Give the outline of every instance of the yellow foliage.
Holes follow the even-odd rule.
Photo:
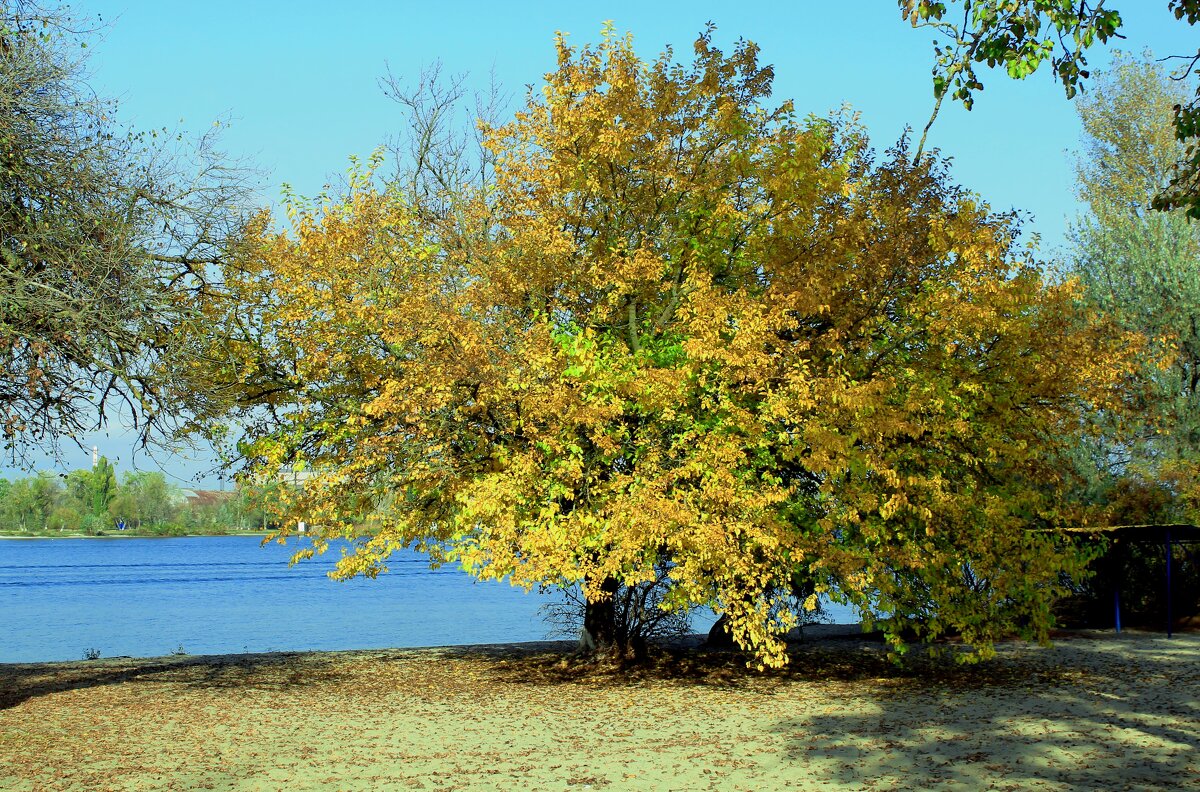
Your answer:
[[[604,583],[652,580],[655,563],[669,560],[675,605],[706,604],[729,616],[734,637],[767,666],[787,661],[780,635],[827,590],[883,620],[893,635],[912,625],[932,636],[953,629],[981,648],[1023,620],[1044,636],[1049,602],[1061,571],[1074,569],[1075,558],[1046,531],[1080,517],[1065,500],[1063,455],[1086,429],[1078,419],[1085,404],[1121,409],[1118,386],[1135,343],[1079,311],[1073,285],[1051,286],[1013,256],[1013,224],[950,183],[943,166],[927,158],[914,166],[902,145],[878,163],[859,130],[845,119],[798,121],[789,103],[766,108],[772,75],[745,41],[727,56],[702,36],[691,66],[637,58],[630,39],[609,34],[598,45],[572,49],[559,37],[557,67],[509,124],[484,130],[497,166],[492,184],[437,196],[452,212],[358,174],[342,201],[321,207],[289,206],[290,230],[272,231],[265,216],[248,230],[244,254],[209,307],[195,379],[214,383],[206,413],[244,426],[247,475],[271,479],[303,461],[312,472],[290,508],[327,538],[352,537],[356,549],[338,564],[338,576],[376,575],[394,549],[415,543],[483,578],[506,578],[520,586],[583,584],[590,598],[603,597]]]

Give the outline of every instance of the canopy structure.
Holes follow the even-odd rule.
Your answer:
[[[1145,525],[1128,525],[1088,530],[1087,532],[1112,538],[1122,542],[1147,545],[1159,545],[1164,547],[1166,558],[1165,586],[1166,590],[1166,625],[1168,638],[1172,636],[1173,625],[1172,600],[1172,572],[1174,547],[1178,547],[1190,556],[1192,555],[1187,546],[1200,544],[1200,526],[1192,524],[1149,524]],[[1117,632],[1121,632],[1120,585],[1119,580],[1114,590],[1114,624]]]

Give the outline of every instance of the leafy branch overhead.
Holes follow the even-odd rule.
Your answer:
[[[975,64],[986,64],[989,68],[1003,66],[1011,78],[1022,79],[1035,72],[1046,60],[1066,89],[1068,98],[1075,96],[1080,78],[1087,78],[1085,52],[1095,41],[1104,42],[1118,34],[1122,19],[1117,11],[1103,8],[1103,0],[1093,5],[1085,0],[1076,4],[1045,0],[1031,0],[964,3],[960,14],[947,8],[947,3],[930,0],[900,0],[901,10],[914,27],[926,27],[937,31],[946,41],[935,43],[934,94],[937,99],[948,93],[969,109],[973,102],[973,92],[984,88],[975,71]]]
[[[927,134],[946,96],[961,103],[969,110],[973,107],[975,93],[984,89],[975,66],[1003,67],[1013,79],[1025,79],[1047,61],[1071,98],[1076,94],[1081,79],[1087,78],[1085,51],[1096,41],[1105,42],[1118,35],[1121,19],[1117,11],[1104,8],[1104,1],[1061,2],[1057,0],[983,0],[949,3],[930,0],[897,0],[902,14],[915,28],[930,28],[939,35],[934,44],[933,84],[935,107],[918,146],[918,155],[923,149]]]
[[[960,2],[938,2],[934,0],[896,0],[903,17],[915,28],[929,28],[939,33],[934,45],[933,85],[935,105],[918,146],[918,154],[923,150],[927,135],[947,95],[971,109],[975,93],[984,89],[975,66],[1004,67],[1010,77],[1022,80],[1048,62],[1057,80],[1061,82],[1068,98],[1074,98],[1089,76],[1085,52],[1095,44],[1121,37],[1122,19],[1117,9],[1105,6],[1105,0],[964,0]],[[1176,137],[1186,148],[1173,174],[1153,200],[1154,207],[1161,210],[1184,209],[1189,217],[1200,220],[1200,92],[1175,105],[1172,111]],[[1193,26],[1200,17],[1200,0],[1167,0],[1165,11]],[[1197,74],[1200,50],[1194,55],[1181,55],[1189,64],[1176,74],[1176,79],[1187,81]]]

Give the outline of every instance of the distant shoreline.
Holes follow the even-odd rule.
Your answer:
[[[331,649],[271,649],[262,651],[188,652],[163,654],[98,656],[92,659],[0,660],[0,680],[14,667],[102,667],[115,664],[157,663],[215,665],[272,659],[323,656],[332,658],[409,656],[420,657],[425,655],[475,653],[499,656],[525,656],[542,653],[558,653],[574,656],[578,643],[576,639],[546,637],[532,640],[497,642],[476,642],[361,648],[350,647]],[[864,633],[860,622],[850,623],[812,623],[804,625],[802,634],[792,634],[786,639],[791,651],[818,648],[857,651],[887,651],[880,633]],[[709,652],[732,656],[741,650],[706,649],[707,632],[696,632],[653,643],[656,652]]]
[[[319,656],[339,658],[360,657],[387,657],[399,655],[418,657],[429,655],[475,653],[499,656],[524,656],[542,653],[559,653],[574,656],[578,642],[574,639],[544,638],[526,641],[481,642],[364,648],[318,649],[274,649],[263,651],[180,653],[157,655],[117,655],[92,659],[35,660],[31,661],[0,661],[0,679],[13,667],[57,666],[102,667],[106,664],[163,663],[196,665],[221,664],[276,658],[315,657]],[[788,644],[791,649],[816,647],[861,650],[865,647],[885,649],[878,634],[863,633],[861,623],[813,623],[804,626],[803,637],[789,637]],[[654,644],[658,652],[689,652],[710,651],[716,654],[738,655],[737,651],[705,650],[707,633],[690,633]]]

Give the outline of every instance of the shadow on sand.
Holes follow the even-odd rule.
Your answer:
[[[339,679],[337,656],[331,653],[276,652],[221,655],[186,655],[151,658],[113,658],[82,661],[24,664],[0,664],[0,710],[12,708],[30,699],[66,691],[129,683],[163,682],[215,688],[280,689]]]

